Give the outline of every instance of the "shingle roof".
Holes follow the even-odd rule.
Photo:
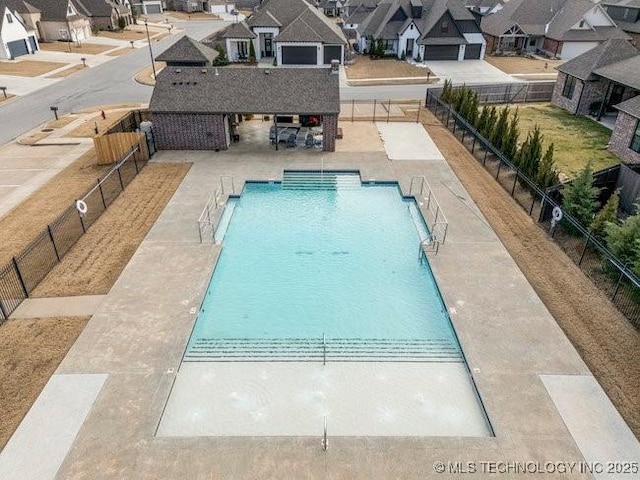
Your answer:
[[[201,62],[209,65],[220,55],[217,51],[187,36],[183,36],[165,51],[156,57],[156,60],[166,62],[189,62],[197,63]]]
[[[635,33],[640,33],[640,20],[635,22],[628,22],[624,21],[616,20],[616,23],[620,29],[624,30],[623,31]]]
[[[231,24],[220,32],[219,38],[240,38],[244,39],[249,38],[256,38],[256,35],[251,31],[246,23],[244,21],[240,22]]]
[[[583,80],[588,80],[592,73],[597,69],[606,65],[635,56],[639,53],[634,47],[625,40],[617,39],[613,39],[607,41],[592,49],[556,67],[558,71],[565,73]]]
[[[60,0],[29,0],[29,3],[41,11],[41,20],[65,20],[67,17],[67,9],[68,3],[72,3],[79,12],[80,8],[72,1]]]
[[[418,0],[422,7],[422,14],[420,18],[411,18],[411,0],[382,0],[378,6],[358,27],[358,31],[362,36],[387,39],[396,38],[397,34],[404,30],[412,20],[422,35],[422,41],[444,14],[448,11],[455,20],[468,20],[475,21],[475,18],[464,5],[461,0]],[[398,9],[402,9],[409,18],[405,21],[392,20]]]
[[[630,87],[640,91],[640,54],[614,63],[610,63],[594,70],[594,73],[605,78]]]
[[[605,5],[609,5],[626,7],[633,8],[640,8],[640,0],[604,0],[602,3]]]
[[[359,4],[347,18],[345,21],[346,24],[359,24],[372,12],[365,7]]]
[[[640,95],[632,98],[613,107],[631,115],[639,119],[640,119]]]
[[[112,11],[115,7],[115,5],[111,4],[106,0],[75,0],[76,5],[78,6],[78,10],[83,14],[89,17],[96,16],[101,17],[105,16],[107,17],[111,15]]]
[[[29,7],[33,8],[32,6],[23,2],[19,0],[0,0],[0,30],[6,18],[4,14],[5,8],[9,8],[12,13],[16,12],[20,13],[24,13]],[[25,26],[25,28],[29,28]]]
[[[313,28],[305,22],[301,14],[301,16],[297,18],[286,27],[275,37],[275,41],[280,42],[322,42],[323,40],[317,32],[315,32]]]
[[[263,3],[258,12],[250,16],[247,20],[247,24],[252,27],[263,26],[281,26],[281,33],[283,33],[294,21],[300,17],[311,29],[310,36],[314,38],[319,37],[323,43],[334,44],[346,44],[346,39],[339,27],[316,8],[305,0],[268,0]],[[300,32],[300,23],[292,29],[298,39]],[[275,41],[283,41],[276,37]],[[307,41],[318,41],[316,40],[304,40]]]
[[[273,69],[228,67],[203,69],[198,67],[167,67],[158,74],[149,108],[152,113],[166,112],[183,113],[256,113],[289,114],[309,113],[322,114],[335,114],[340,112],[339,76],[331,73],[329,68],[300,69],[277,68]]]

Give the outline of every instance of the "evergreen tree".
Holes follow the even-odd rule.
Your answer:
[[[533,130],[528,133],[528,140],[526,149],[521,149],[518,165],[523,173],[528,177],[533,180],[535,179],[539,172],[542,155],[542,135],[538,126],[536,125]]]
[[[635,267],[638,262],[638,239],[640,239],[640,213],[628,217],[620,226],[614,223],[610,223],[605,227],[607,244],[612,253],[625,264]]]
[[[463,86],[456,89],[456,94],[454,108],[457,112],[459,112],[467,94],[467,90],[466,86],[463,85]]]
[[[488,118],[489,111],[489,107],[486,106],[482,108],[482,109],[479,116],[477,118],[475,124],[476,129],[481,133],[485,130]]]
[[[254,63],[256,62],[256,58],[255,49],[253,41],[250,41],[249,44],[249,59],[250,63]]]
[[[609,224],[615,224],[617,220],[617,214],[619,206],[620,190],[616,189],[603,207],[596,215],[590,227],[592,233],[598,240],[604,240],[606,236],[606,229]]]
[[[511,160],[515,158],[517,151],[518,147],[519,129],[519,121],[518,110],[516,109],[512,116],[508,126],[506,135],[502,143],[502,151],[505,156]]]
[[[633,269],[634,273],[640,277],[640,239],[639,237],[636,241],[635,256],[636,260]]]
[[[599,194],[599,189],[593,185],[594,181],[593,170],[589,161],[572,182],[565,186],[562,191],[563,195],[563,207],[566,213],[574,217],[583,227],[588,228],[593,220],[594,213],[599,205],[597,198]]]
[[[211,63],[215,66],[225,66],[229,64],[229,60],[228,59],[225,51],[221,45],[216,45],[215,49],[218,53],[219,54],[217,58]]]
[[[470,91],[469,105],[468,108],[467,117],[466,117],[468,121],[471,125],[475,125],[479,114],[478,109],[479,111],[479,101],[477,92],[473,91]]]
[[[482,133],[484,137],[490,140],[490,138],[495,127],[497,119],[497,110],[495,106],[490,106],[489,111],[484,129]]]
[[[490,141],[497,149],[501,151],[508,128],[508,124],[509,112],[508,107],[504,107],[500,110],[497,121],[491,135]]]
[[[554,144],[551,142],[546,152],[539,165],[539,169],[534,179],[535,183],[542,189],[545,190],[558,182],[558,174],[553,160]]]

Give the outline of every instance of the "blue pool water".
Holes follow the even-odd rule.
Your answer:
[[[233,213],[225,227],[223,246],[186,353],[202,342],[218,339],[296,339],[319,338],[399,340],[412,339],[442,341],[459,348],[428,263],[419,259],[419,244],[427,231],[413,200],[403,198],[396,184],[357,185],[333,190],[305,190],[284,188],[280,183],[247,183],[240,198],[233,204]]]

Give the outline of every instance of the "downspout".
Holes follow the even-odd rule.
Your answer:
[[[613,84],[614,83],[610,81],[605,92],[605,94],[602,100],[599,110],[597,120],[600,121],[604,113],[606,101],[610,94],[610,90],[612,89]]]
[[[576,109],[574,113],[574,115],[578,115],[579,113],[581,101],[583,96],[586,85],[586,81],[582,80],[581,79],[582,84],[582,88],[580,94],[576,107]],[[566,78],[565,81],[566,83]]]

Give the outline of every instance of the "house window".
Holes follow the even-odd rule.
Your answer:
[[[583,20],[581,20],[579,24],[579,28],[583,28],[585,24],[585,21]]]
[[[73,8],[69,5],[67,12],[67,16],[68,14],[69,16],[74,14]]]
[[[6,16],[8,24],[9,23],[13,23],[13,19],[11,14],[7,13]]]
[[[441,24],[441,33],[448,33],[449,29],[449,23],[447,20],[443,20]]]
[[[568,74],[562,91],[562,96],[570,99],[573,97],[574,89],[575,91],[576,77],[569,75]]]
[[[638,153],[640,153],[640,120],[638,120],[636,124],[636,128],[634,133],[633,133],[631,142],[629,148],[634,151]]]

